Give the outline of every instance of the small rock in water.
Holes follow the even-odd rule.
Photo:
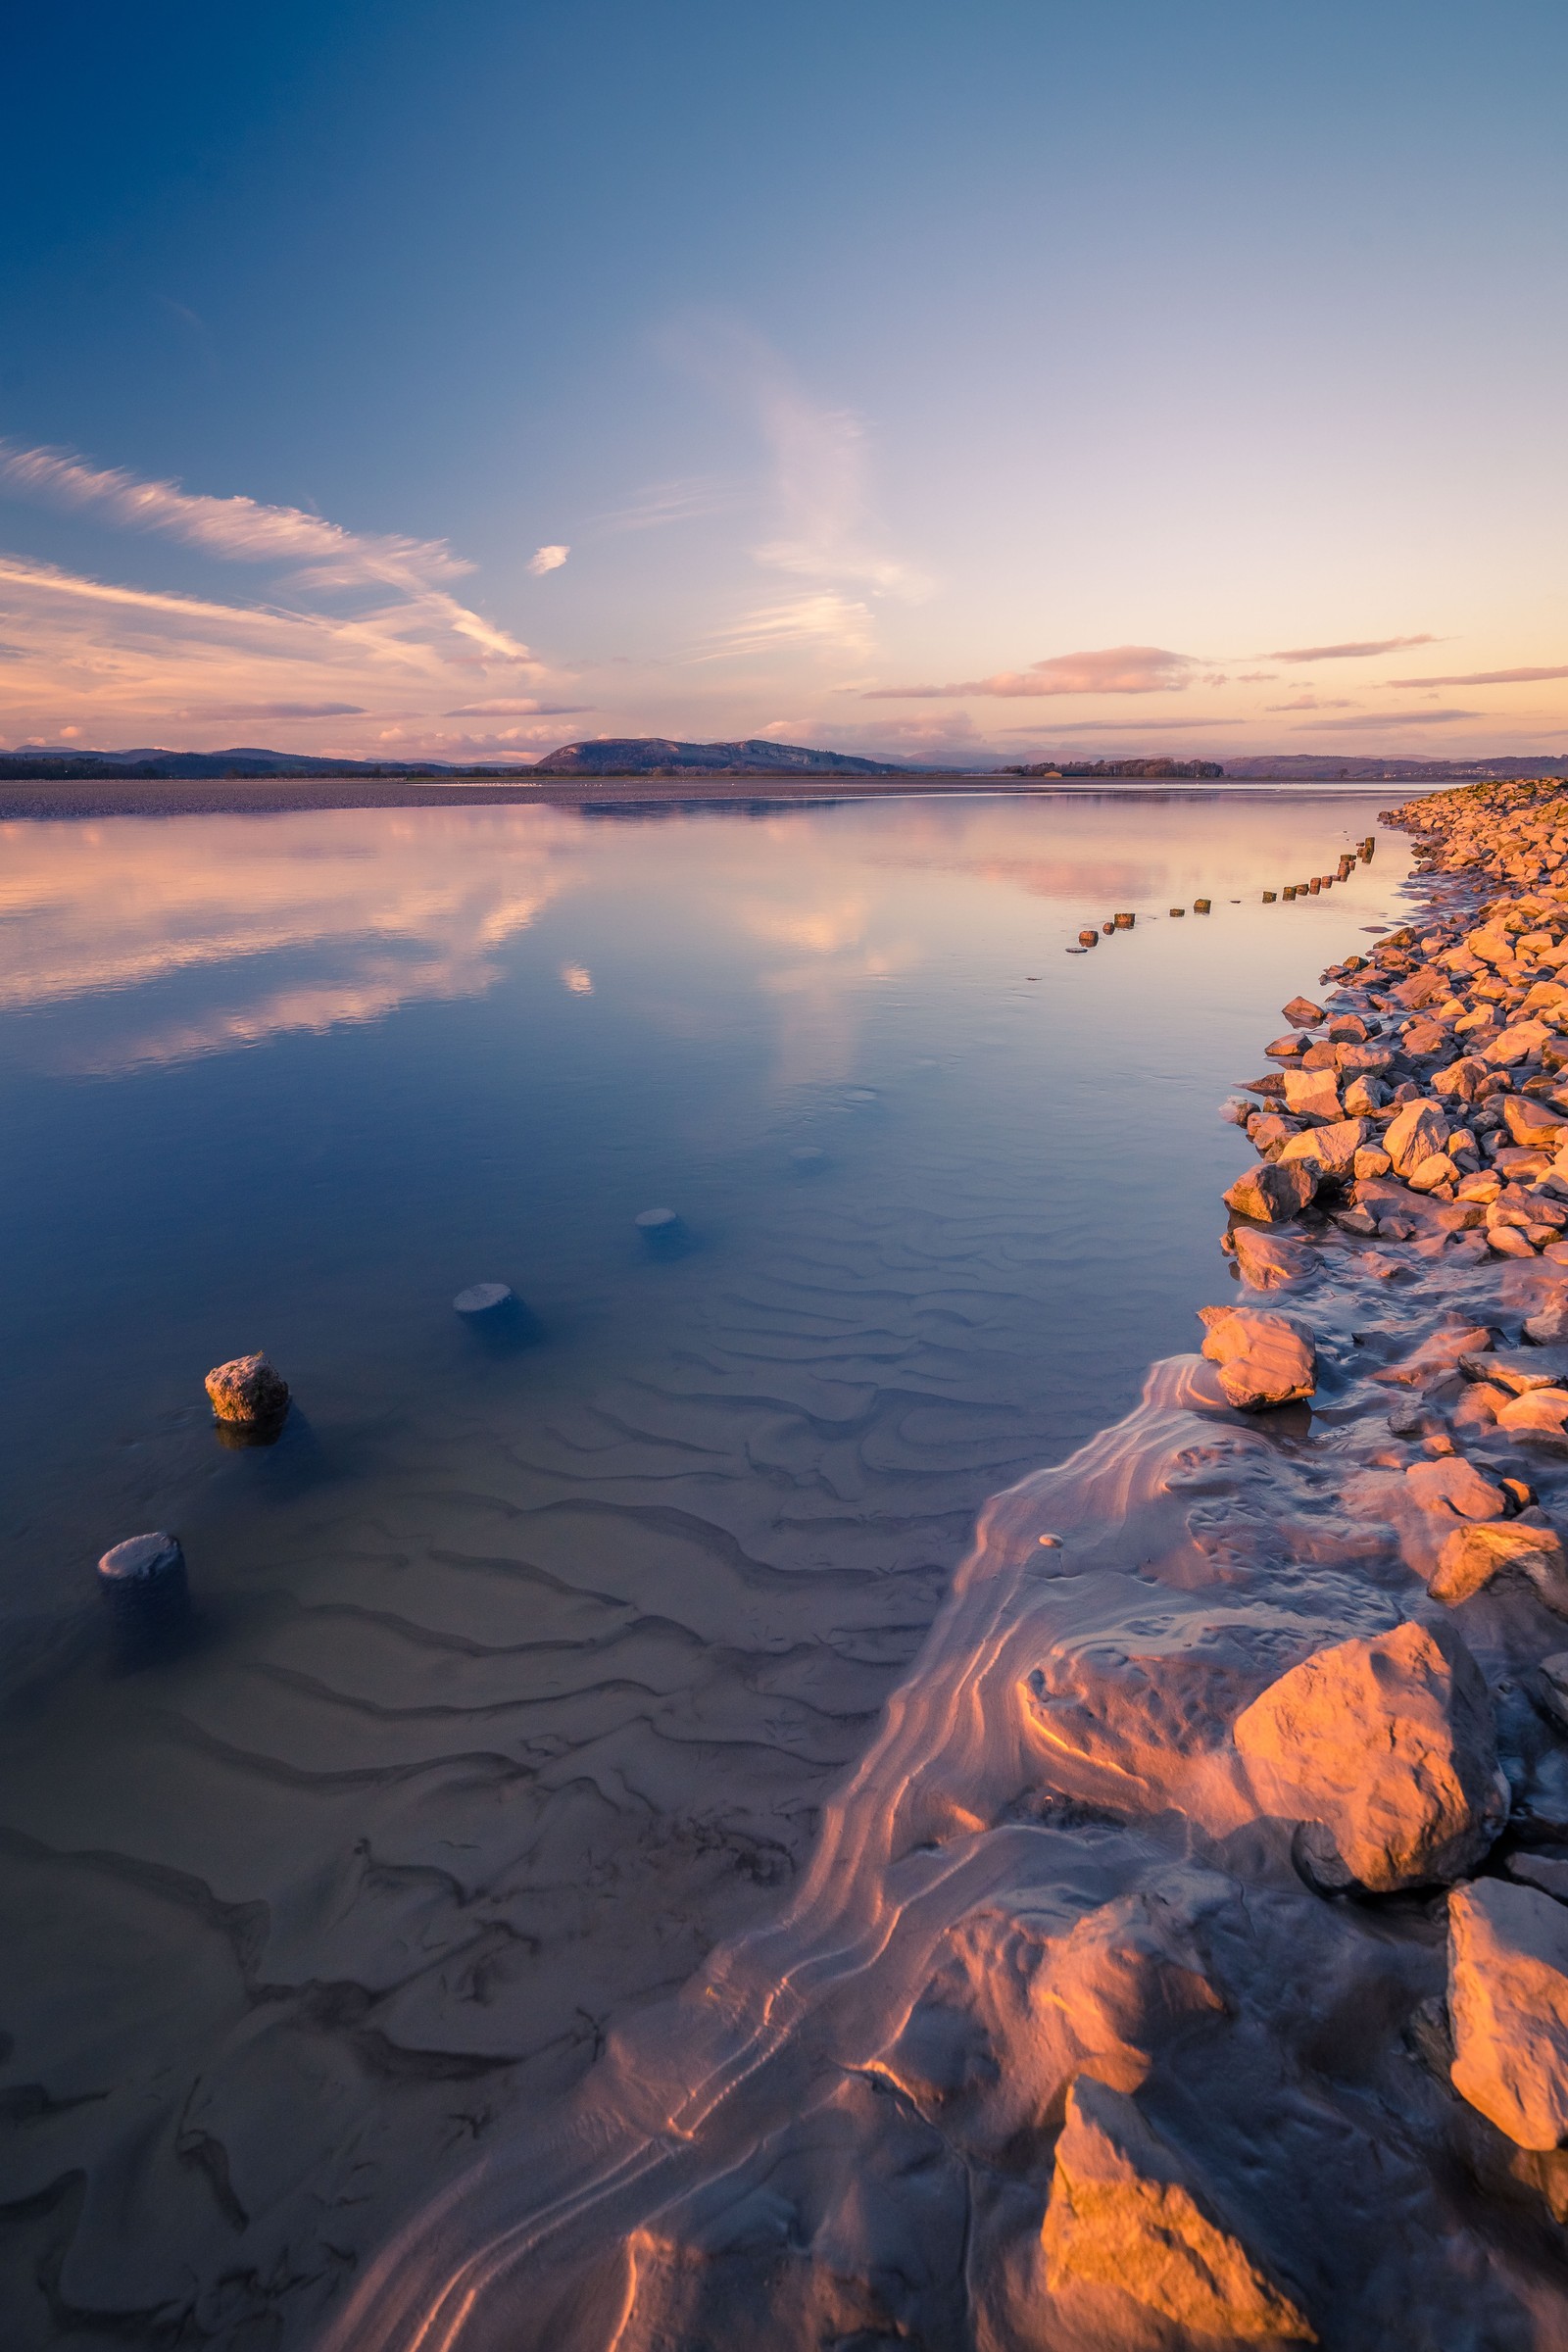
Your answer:
[[[214,1368],[206,1375],[205,1388],[217,1420],[232,1426],[260,1429],[280,1425],[288,1410],[291,1394],[286,1383],[262,1351],[230,1360]]]
[[[1185,906],[1174,906],[1169,909],[1169,913],[1172,918],[1184,918],[1186,910]]]
[[[1315,1391],[1315,1352],[1309,1328],[1295,1318],[1272,1311],[1213,1306],[1197,1310],[1208,1329],[1201,1353],[1218,1365],[1220,1386],[1232,1406],[1249,1411],[1270,1408],[1310,1397]]]
[[[1448,1902],[1448,2007],[1455,2050],[1450,2077],[1459,2093],[1519,2146],[1540,2151],[1554,2149],[1568,2139],[1568,1909],[1536,1888],[1487,1878],[1451,1892]]]
[[[1237,1717],[1233,1736],[1266,1810],[1298,1820],[1298,1850],[1316,1885],[1379,1892],[1453,1880],[1475,1866],[1492,1845],[1508,1813],[1508,1787],[1498,1768],[1491,1697],[1479,1667],[1450,1625],[1428,1628],[1409,1621],[1386,1634],[1328,1645],[1286,1673]]]
[[[1086,949],[1091,948],[1098,944],[1099,933],[1092,929],[1080,930],[1078,937],[1079,945]]]
[[[1322,1023],[1325,1017],[1324,1008],[1298,995],[1282,1008],[1284,1017],[1295,1027],[1314,1027]]]
[[[1065,2124],[1056,2142],[1054,2175],[1042,2234],[1048,2281],[1055,2292],[1077,2280],[1119,2291],[1178,2330],[1168,2341],[1319,2341],[1302,2313],[1250,2257],[1185,2158],[1154,2133],[1132,2097],[1083,2072],[1068,2089]]]

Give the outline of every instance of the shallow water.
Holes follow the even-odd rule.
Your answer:
[[[807,1863],[817,1815],[922,1640],[987,1497],[1125,1411],[1151,1358],[1194,1345],[1193,1308],[1221,1294],[1218,1195],[1247,1152],[1214,1104],[1257,1060],[1281,1003],[1400,906],[1401,843],[1323,899],[1262,907],[1259,891],[1323,870],[1374,824],[1375,795],[907,802],[607,816],[522,808],[0,827],[6,1479],[0,1583],[11,1701],[0,1744],[1,2288],[25,2343],[155,2340],[181,2325],[248,2349],[308,2340],[340,2286],[407,2207],[581,2075],[630,2009],[682,1982],[720,1936],[772,1915]],[[189,1644],[164,1659],[117,1658],[99,1619],[91,1563],[107,1542],[156,1524],[181,1532],[198,1605]],[[199,1387],[208,1364],[261,1345],[294,1384],[296,1414],[275,1449],[219,1448]],[[513,1282],[538,1319],[533,1345],[497,1353],[456,1325],[451,1294],[487,1277]],[[651,1259],[631,1219],[663,1202],[682,1212],[690,1253]],[[1119,906],[1140,924],[1078,957],[1063,947]]]

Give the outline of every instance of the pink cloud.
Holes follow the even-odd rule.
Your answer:
[[[454,707],[442,714],[448,717],[510,717],[576,714],[593,707],[577,705],[556,705],[531,698],[502,698]]]
[[[1197,664],[1195,658],[1150,646],[1126,645],[1044,659],[1021,672],[1002,672],[983,678],[950,684],[867,690],[865,699],[949,699],[977,695],[1004,698],[1037,698],[1075,695],[1154,693],[1184,688]]]

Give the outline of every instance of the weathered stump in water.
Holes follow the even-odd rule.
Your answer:
[[[138,1639],[167,1632],[181,1626],[188,1613],[189,1599],[185,1561],[178,1539],[165,1530],[128,1538],[107,1550],[97,1564],[98,1583],[119,1631]]]
[[[685,1254],[693,1245],[689,1229],[676,1210],[666,1207],[654,1207],[638,1213],[633,1222],[648,1253],[657,1258],[671,1258]]]

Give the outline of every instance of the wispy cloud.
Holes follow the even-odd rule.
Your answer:
[[[868,605],[826,590],[754,610],[714,635],[691,659],[701,662],[789,648],[813,646],[862,657],[870,652],[874,639],[874,619]]]
[[[71,453],[0,441],[0,480],[14,492],[74,508],[96,508],[123,525],[159,531],[225,560],[303,565],[313,585],[329,578],[404,586],[459,577],[472,568],[442,541],[421,541],[396,536],[355,534],[319,516],[297,508],[267,505],[244,496],[217,497],[191,493],[174,481],[140,478],[122,468],[101,468]]]
[[[340,702],[270,702],[248,704],[233,704],[179,710],[172,714],[178,717],[208,720],[293,719],[367,715],[365,706]]]
[[[1395,651],[1438,641],[1430,632],[1373,641],[1351,641],[1302,648],[1277,650],[1261,658],[1298,663],[1331,660],[1372,658]]]
[[[396,591],[491,655],[527,662],[529,649],[462,604],[439,585],[473,568],[443,541],[355,533],[302,509],[268,505],[243,496],[217,497],[187,492],[176,482],[140,478],[122,468],[100,468],[70,453],[0,442],[0,483],[19,494],[76,509],[93,510],[124,527],[153,530],[220,560],[288,566],[295,584],[318,590],[367,587]]]
[[[1265,710],[1271,712],[1283,712],[1315,710],[1349,710],[1357,707],[1348,699],[1322,699],[1311,693],[1304,693],[1281,703],[1264,706]]]
[[[1123,738],[1138,736],[1157,738],[1179,731],[1205,732],[1239,725],[1244,722],[1236,717],[1208,715],[1193,717],[1148,719],[1091,720],[1071,722],[1052,722],[1049,732],[1050,739],[1080,734],[1108,734]],[[1007,734],[1042,739],[1047,730],[1038,727],[1003,729]]]
[[[536,577],[542,577],[565,564],[570,552],[569,546],[558,543],[542,545],[528,562],[527,570]]]
[[[312,744],[330,750],[358,747],[357,730],[373,725],[376,714],[447,709],[493,666],[514,679],[519,663],[479,656],[439,608],[408,600],[350,616],[270,606],[250,606],[120,584],[13,557],[0,556],[0,617],[8,637],[24,643],[24,659],[0,665],[0,730],[13,741],[24,735],[65,738],[68,725],[105,741],[170,741],[166,722],[186,711],[194,728],[226,722],[224,715],[250,711],[312,726]],[[330,714],[351,732],[323,742],[319,728]],[[419,729],[412,725],[403,736],[410,750],[418,748]]]
[[[686,476],[653,484],[633,494],[624,504],[591,516],[583,527],[584,536],[609,537],[671,526],[685,520],[726,511],[740,503],[741,493],[737,485],[712,476]]]
[[[450,717],[489,717],[574,714],[593,707],[579,704],[554,704],[531,698],[499,698],[491,700],[462,705],[445,711],[443,715]]]
[[[1485,714],[1462,709],[1426,709],[1421,710],[1359,715],[1348,718],[1303,720],[1301,730],[1355,731],[1387,731],[1391,728],[1475,719]]]
[[[985,677],[948,684],[875,688],[867,691],[866,699],[953,699],[969,696],[1023,698],[1108,694],[1139,694],[1178,690],[1188,685],[1200,664],[1195,658],[1155,647],[1131,645],[1047,658],[1018,672],[1001,672]]]
[[[0,488],[82,510],[115,527],[157,531],[207,558],[284,568],[284,586],[265,601],[246,602],[172,589],[152,590],[20,557],[0,556],[0,613],[13,654],[0,667],[0,727],[7,737],[191,742],[193,733],[170,735],[171,720],[192,731],[251,720],[311,727],[310,748],[338,753],[373,750],[393,738],[411,754],[434,748],[421,714],[451,714],[454,694],[466,711],[479,689],[533,684],[547,674],[527,646],[457,599],[441,582],[467,568],[444,542],[354,533],[302,509],[267,506],[247,498],[209,498],[55,452],[0,443]],[[547,715],[580,704],[507,696],[504,714]],[[335,742],[320,731],[338,721]]]
[[[1532,683],[1568,678],[1568,664],[1555,666],[1519,667],[1486,672],[1420,676],[1385,681],[1387,686],[1394,689],[1430,688],[1459,686],[1488,686]]]
[[[869,437],[864,418],[847,407],[831,405],[811,396],[777,351],[737,320],[698,314],[670,328],[664,342],[674,361],[754,417],[769,459],[766,493],[774,528],[750,551],[761,566],[828,584],[914,602],[928,594],[932,584],[923,571],[887,548],[871,517],[869,492]]]

